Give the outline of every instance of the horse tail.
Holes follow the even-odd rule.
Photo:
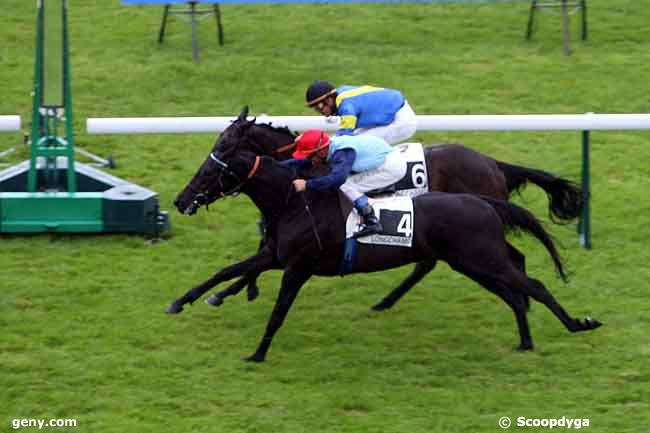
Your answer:
[[[581,214],[585,201],[585,197],[581,188],[573,182],[544,171],[506,163],[500,161],[496,161],[498,167],[505,176],[507,187],[509,192],[518,192],[530,181],[545,191],[549,199],[549,217],[554,223],[561,224],[565,224],[576,218]]]
[[[563,263],[551,236],[543,227],[533,214],[521,207],[512,203],[495,199],[485,196],[478,196],[483,200],[489,204],[495,209],[507,231],[524,231],[534,236],[545,246],[551,257],[554,263],[556,271],[563,281],[567,281]]]

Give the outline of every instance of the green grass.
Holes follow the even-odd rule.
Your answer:
[[[648,398],[650,303],[648,296],[650,151],[650,132],[593,132],[592,154],[594,250],[587,252],[579,248],[574,227],[547,226],[561,243],[572,280],[564,286],[555,276],[542,246],[526,238],[513,240],[527,254],[529,274],[541,279],[572,314],[600,318],[606,325],[593,333],[570,335],[544,307],[535,303],[529,316],[536,352],[514,354],[517,337],[514,319],[502,302],[443,264],[391,311],[369,316],[368,308],[401,280],[408,269],[337,279],[314,278],[305,286],[263,365],[250,365],[239,360],[254,351],[272,307],[281,273],[271,271],[260,279],[261,298],[250,305],[243,296],[229,299],[219,310],[197,303],[175,318],[162,313],[169,302],[218,269],[247,256],[257,248],[256,211],[247,198],[228,199],[193,217],[172,214],[173,231],[163,242],[151,243],[139,236],[0,236],[0,431],[9,431],[14,418],[77,418],[78,428],[58,431],[102,433],[185,432],[235,433],[240,432],[497,432],[500,416],[539,418],[590,418],[589,432],[643,432],[650,423]],[[200,24],[201,63],[192,63],[189,25],[173,20],[164,46],[156,42],[162,7],[121,7],[118,2],[69,0],[73,95],[77,145],[100,155],[113,154],[119,165],[112,173],[159,192],[162,207],[171,211],[173,198],[194,173],[214,141],[212,136],[86,136],[86,117],[192,115],[234,115],[247,103],[254,114],[312,114],[303,104],[305,87],[316,78],[351,84],[374,84],[402,89],[418,114],[650,112],[646,89],[650,68],[649,10],[634,0],[589,0],[589,41],[578,40],[577,19],[573,18],[573,56],[563,56],[560,16],[541,14],[533,41],[523,40],[528,3],[222,6],[227,45],[219,48],[212,20]],[[418,133],[416,138],[426,143],[462,142],[497,158],[580,179],[580,133],[513,132],[509,133]],[[31,109],[35,13],[34,2],[5,0],[0,18],[0,114],[22,114],[27,131]],[[531,187],[516,201],[546,220],[544,195]],[[21,143],[21,134],[0,135],[0,149]],[[4,161],[14,163],[26,158],[29,150],[23,146]],[[547,431],[513,426],[510,431]]]

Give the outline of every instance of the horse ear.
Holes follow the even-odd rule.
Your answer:
[[[239,121],[245,121],[247,117],[249,112],[249,108],[248,105],[245,105],[242,109],[242,110],[238,118]]]

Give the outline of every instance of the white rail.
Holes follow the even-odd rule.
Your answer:
[[[549,131],[580,130],[650,130],[650,114],[589,114],[541,115],[417,115],[417,131]],[[158,134],[217,133],[222,131],[237,117],[152,117],[130,118],[87,118],[87,133],[92,134]],[[256,121],[266,123],[271,122],[275,125],[284,125],[293,130],[301,131],[312,128],[334,131],[338,125],[338,117],[327,118],[320,116],[275,116],[259,115]]]
[[[0,115],[0,132],[17,132],[21,130],[21,120],[20,116],[14,115]]]

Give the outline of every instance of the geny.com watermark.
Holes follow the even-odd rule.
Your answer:
[[[589,427],[590,423],[590,419],[570,418],[563,417],[559,418],[532,418],[520,417],[516,418],[514,425],[518,427],[540,427],[552,429],[555,428],[576,429],[580,429],[584,427]],[[513,423],[510,418],[504,416],[499,419],[498,423],[501,428],[506,429],[510,427]]]
[[[78,422],[74,419],[12,419],[12,427],[14,430],[23,427],[38,427],[39,430],[43,428],[76,427]]]

